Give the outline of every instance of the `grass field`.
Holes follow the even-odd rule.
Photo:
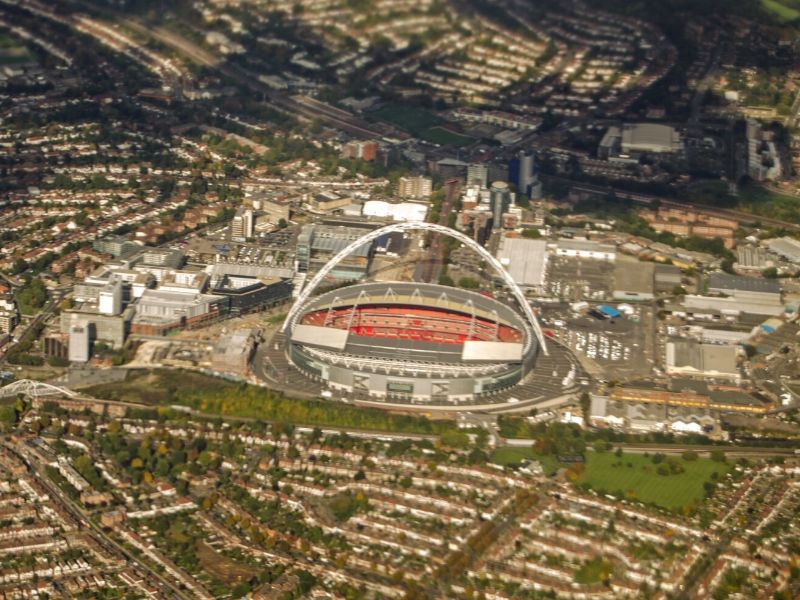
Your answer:
[[[462,146],[473,142],[472,138],[451,131],[441,126],[443,122],[436,114],[422,107],[399,105],[387,105],[371,113],[372,117],[392,124],[411,133],[415,136],[432,143],[447,145]]]
[[[155,405],[177,403],[176,395],[179,389],[184,393],[200,393],[205,389],[213,389],[224,392],[228,391],[233,392],[238,388],[238,384],[222,379],[188,371],[177,371],[161,370],[157,371],[143,370],[131,370],[124,381],[92,386],[83,391],[94,397]]]
[[[790,0],[761,0],[762,6],[770,13],[774,15],[779,19],[786,22],[792,21],[800,17],[800,11],[795,3]]]
[[[682,474],[660,475],[656,472],[658,465],[653,464],[652,458],[637,454],[624,454],[621,458],[612,453],[601,453],[589,452],[586,457],[586,469],[578,481],[599,492],[625,494],[633,499],[671,509],[676,509],[686,506],[690,506],[703,500],[704,496],[703,484],[710,480],[714,472],[721,476],[728,471],[729,465],[705,459],[699,459],[695,461],[686,461],[678,459],[685,470]]]

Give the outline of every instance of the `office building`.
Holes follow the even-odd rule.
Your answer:
[[[522,195],[528,198],[537,199],[541,197],[541,184],[535,171],[535,166],[534,155],[520,151],[515,159],[512,160],[509,165],[509,181],[517,186],[518,192]]]
[[[255,220],[253,210],[240,207],[237,211],[231,223],[231,239],[238,241],[244,241],[249,238],[253,238]]]

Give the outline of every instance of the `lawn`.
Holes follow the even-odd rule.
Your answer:
[[[788,22],[796,19],[800,16],[800,12],[794,6],[794,2],[783,0],[761,0],[763,7],[770,13],[774,15],[784,22]]]
[[[671,509],[677,509],[701,502],[704,498],[704,483],[710,480],[714,472],[721,476],[730,468],[727,464],[700,458],[694,461],[685,461],[680,458],[676,458],[685,470],[680,474],[661,475],[656,472],[658,466],[652,462],[652,457],[638,454],[623,454],[621,458],[610,452],[604,453],[589,452],[586,456],[586,469],[577,482],[583,484],[601,493],[620,493],[637,500]]]
[[[546,475],[550,476],[556,473],[560,466],[555,457],[536,454],[531,447],[501,446],[494,450],[490,458],[490,462],[503,466],[517,466],[524,460],[534,460],[540,463]]]

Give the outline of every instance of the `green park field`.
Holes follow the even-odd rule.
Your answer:
[[[704,483],[712,480],[712,474],[716,472],[720,476],[724,475],[729,469],[727,464],[701,458],[694,461],[687,461],[677,458],[685,472],[675,474],[661,475],[657,473],[657,465],[652,462],[652,457],[636,454],[623,454],[621,458],[610,452],[601,453],[589,452],[586,457],[586,469],[577,482],[601,493],[621,493],[630,498],[671,509],[677,509],[701,502],[704,497]]]

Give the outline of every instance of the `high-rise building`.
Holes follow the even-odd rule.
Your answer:
[[[509,166],[509,180],[516,185],[520,194],[528,198],[537,199],[541,197],[541,184],[536,173],[534,155],[526,153],[525,151],[520,151],[515,159],[512,160]]]
[[[0,335],[11,334],[19,322],[19,313],[15,301],[11,298],[4,298],[0,297]]]
[[[484,164],[470,164],[467,169],[467,175],[466,180],[467,186],[478,185],[482,188],[486,188],[488,184],[488,166]]]
[[[252,209],[245,209],[244,207],[240,207],[237,211],[231,223],[231,238],[235,240],[244,240],[253,237],[254,227],[254,214]]]
[[[426,199],[430,198],[432,190],[432,181],[430,177],[417,176],[415,177],[400,177],[399,182],[398,195],[403,198]]]
[[[111,315],[119,315],[122,311],[122,305],[123,291],[122,280],[115,279],[107,284],[99,291],[98,298],[98,312],[102,314]]]
[[[507,211],[511,204],[511,192],[508,184],[503,181],[496,181],[492,183],[490,190],[490,201],[493,223],[493,229],[496,230],[502,229],[503,225],[503,214]]]
[[[69,333],[69,346],[68,357],[71,362],[87,362],[90,357],[90,346],[89,327],[85,324],[72,326]]]

